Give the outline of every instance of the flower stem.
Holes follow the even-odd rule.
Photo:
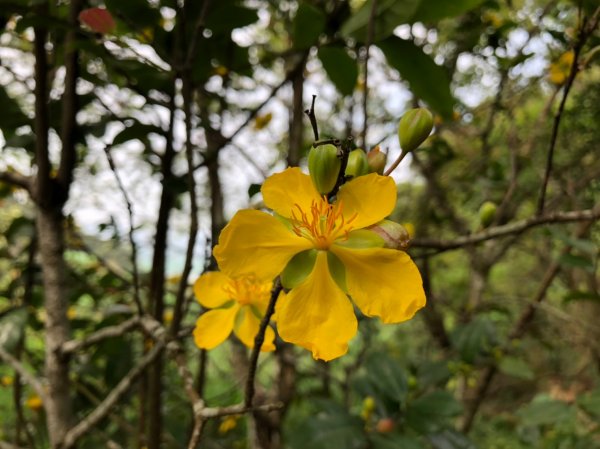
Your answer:
[[[277,299],[283,288],[279,276],[274,283],[269,303],[260,324],[259,330],[255,338],[254,346],[250,357],[249,364],[248,374],[245,392],[245,407],[251,408],[255,392],[255,378],[260,350],[264,342],[265,333],[270,320],[274,313]]]

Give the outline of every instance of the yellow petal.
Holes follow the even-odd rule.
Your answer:
[[[211,310],[201,315],[197,321],[193,334],[196,345],[200,348],[209,350],[214,348],[223,342],[230,334],[233,328],[236,315],[239,309],[239,305],[235,304],[228,308]]]
[[[290,291],[280,302],[277,309],[278,332],[283,340],[299,345],[311,351],[314,358],[328,361],[346,353],[348,349],[348,342],[355,334],[357,330],[357,322],[351,302],[337,285],[331,277],[328,270],[327,253],[321,250],[317,256],[314,268],[304,283]]]
[[[246,306],[241,309],[236,321],[237,321],[234,331],[236,335],[247,347],[252,348],[254,347],[255,338],[258,333],[260,322],[259,318],[255,315],[250,307]],[[272,351],[275,349],[274,342],[275,335],[273,330],[270,326],[266,329],[264,341],[261,347],[261,351]]]
[[[358,177],[343,185],[340,189],[337,195],[337,203],[343,202],[343,213],[346,220],[350,220],[352,216],[357,215],[351,224],[354,229],[360,229],[370,225],[374,224],[388,216],[394,209],[397,197],[397,192],[394,180],[388,176],[382,176],[375,173],[372,173],[367,175]]]
[[[295,254],[312,247],[311,242],[303,237],[299,237],[287,228],[281,221],[266,213],[254,210],[243,210],[238,212],[220,234],[219,243],[214,249],[213,253],[221,270],[233,278],[253,273],[258,279],[271,280],[281,272],[289,261]]]
[[[203,306],[209,308],[214,308],[219,307],[231,300],[230,296],[225,290],[225,288],[231,280],[228,276],[220,272],[208,272],[201,275],[194,284],[194,293],[199,303]]]
[[[417,311],[424,306],[426,301],[420,274],[417,267],[407,254],[402,251],[380,248],[352,249],[333,244],[331,251],[339,257],[346,269],[346,281],[349,293],[356,304],[366,316],[379,316],[384,323],[398,323],[412,318]]]
[[[289,168],[280,173],[275,174],[269,177],[264,183],[261,189],[265,205],[280,215],[286,218],[290,218],[294,205],[298,205],[303,211],[309,211],[313,201],[318,201],[320,197],[318,193],[313,185],[309,175],[304,174],[298,167]]]

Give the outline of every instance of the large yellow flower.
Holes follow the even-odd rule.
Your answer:
[[[365,228],[379,222],[393,211],[397,196],[395,183],[391,178],[372,174],[356,178],[341,187],[333,205],[318,194],[309,177],[296,168],[290,168],[267,179],[261,189],[265,203],[277,216],[254,210],[239,210],[220,235],[219,244],[215,247],[214,254],[222,271],[232,276],[239,276],[253,271],[258,278],[271,279],[281,274],[283,286],[292,290],[277,305],[277,328],[282,339],[309,349],[316,359],[331,360],[346,353],[349,341],[357,332],[357,323],[352,304],[347,298],[347,293],[366,316],[379,316],[386,323],[396,323],[410,319],[426,302],[418,269],[407,254],[398,250],[383,248],[383,239]]]
[[[270,297],[272,282],[259,281],[253,274],[247,274],[232,278],[220,272],[207,272],[199,277],[194,285],[195,296],[202,306],[211,309],[200,316],[193,331],[195,344],[199,347],[205,349],[212,349],[225,341],[232,331],[248,347],[253,348],[255,336],[258,332],[260,321],[266,310]],[[261,351],[274,351],[274,331],[269,326],[266,331],[264,342]]]

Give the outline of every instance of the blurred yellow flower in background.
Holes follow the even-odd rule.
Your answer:
[[[240,341],[250,348],[254,347],[254,340],[259,328],[260,322],[269,302],[272,285],[272,281],[260,281],[254,275],[248,274],[232,278],[220,272],[209,272],[200,276],[194,285],[194,294],[201,305],[210,310],[201,315],[197,321],[194,331],[194,340],[197,346],[203,349],[213,349],[224,341],[233,331]],[[269,326],[266,331],[265,340],[260,351],[274,351],[274,331]]]

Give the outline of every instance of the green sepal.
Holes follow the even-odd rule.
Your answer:
[[[281,274],[280,278],[283,286],[288,289],[294,288],[301,284],[311,272],[315,264],[317,253],[317,249],[310,249],[297,254],[290,260]]]
[[[340,259],[336,255],[329,251],[327,254],[328,265],[329,271],[332,277],[338,286],[347,294],[346,273],[345,267]]]
[[[374,232],[366,229],[358,229],[350,232],[347,240],[338,240],[335,244],[340,246],[359,249],[372,248],[384,248],[385,242],[383,238]]]

